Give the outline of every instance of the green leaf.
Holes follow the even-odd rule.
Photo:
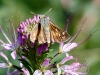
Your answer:
[[[18,70],[18,71],[23,72],[21,69],[22,69],[22,68],[15,65],[12,66]]]

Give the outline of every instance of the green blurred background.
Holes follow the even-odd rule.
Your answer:
[[[75,41],[78,42],[82,40],[90,34],[95,30],[99,28],[100,28],[100,0],[0,0],[0,24],[8,35],[7,26],[9,26],[9,22],[6,21],[10,18],[11,18],[16,28],[18,27],[20,21],[25,21],[25,19],[30,18],[34,17],[32,16],[34,15],[29,12],[33,12],[37,14],[44,14],[51,8],[53,9],[47,14],[53,22],[63,29],[64,29],[69,15],[72,10],[73,12],[71,16],[70,22],[69,24],[68,33],[72,36],[76,33],[80,26],[83,22],[87,15],[87,19],[84,24],[83,29],[83,30],[79,35]],[[71,56],[72,55],[78,58],[78,61],[82,62],[86,59],[87,66],[88,64],[89,66],[89,71],[88,75],[100,75],[100,31],[98,31],[89,39],[85,42],[85,43],[69,52]],[[7,52],[4,52],[8,57],[10,61],[12,61],[13,64],[18,64],[19,62],[18,63],[15,59],[14,61],[10,55],[9,56],[10,52],[9,51],[5,51]],[[53,56],[58,50],[59,46],[60,45],[56,43],[56,44],[51,47],[55,50],[52,53]],[[0,69],[0,75],[6,75],[6,73],[7,69]],[[57,59],[56,57],[53,61],[55,60],[59,61],[65,56],[63,55],[59,55]],[[0,38],[7,42],[7,41],[2,34],[1,32],[0,34]],[[1,51],[2,49],[2,47],[0,47]],[[1,58],[0,58],[1,61],[3,59]],[[8,36],[10,37],[9,34]]]

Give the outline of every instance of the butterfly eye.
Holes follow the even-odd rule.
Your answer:
[[[40,15],[39,18],[40,20]]]

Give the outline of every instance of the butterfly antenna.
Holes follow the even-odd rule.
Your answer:
[[[66,27],[65,26],[66,30],[65,28],[66,32],[68,30],[68,26],[70,21],[71,16],[73,11],[71,10],[70,14],[67,20]]]
[[[49,12],[50,12],[52,8],[50,8],[45,14],[45,15]]]
[[[35,15],[36,13],[30,11],[31,14]]]

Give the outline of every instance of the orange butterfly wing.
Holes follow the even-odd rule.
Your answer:
[[[54,42],[64,42],[68,40],[70,36],[69,34],[61,29],[52,22],[50,20],[50,29],[51,41]]]

